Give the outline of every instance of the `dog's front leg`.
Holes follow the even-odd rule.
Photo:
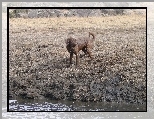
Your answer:
[[[70,66],[72,63],[73,53],[71,51],[70,56]]]
[[[78,66],[79,62],[79,56],[77,52],[76,54],[76,66]]]

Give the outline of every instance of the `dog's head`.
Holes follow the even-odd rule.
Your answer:
[[[69,45],[71,47],[75,47],[77,44],[76,39],[71,37],[69,39],[68,37],[65,41],[66,45],[68,46]]]

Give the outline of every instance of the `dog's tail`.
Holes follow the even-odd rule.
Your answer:
[[[95,35],[93,33],[89,32],[89,39],[91,34],[93,38],[93,41],[95,39]]]

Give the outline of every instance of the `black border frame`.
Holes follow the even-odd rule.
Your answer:
[[[147,112],[147,7],[7,7],[7,112]],[[146,111],[9,111],[9,9],[103,9],[101,8],[106,9],[145,9],[146,11]]]

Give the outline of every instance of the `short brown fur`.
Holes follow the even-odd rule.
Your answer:
[[[78,66],[79,62],[79,52],[81,49],[84,53],[89,55],[92,60],[93,56],[92,58],[92,52],[91,52],[94,46],[95,35],[93,33],[89,32],[89,37],[83,37],[76,39],[71,37],[66,40],[66,47],[68,51],[70,54],[70,66],[72,63],[73,54],[77,55],[76,56],[76,66]],[[90,38],[90,36],[91,34],[93,38]]]

